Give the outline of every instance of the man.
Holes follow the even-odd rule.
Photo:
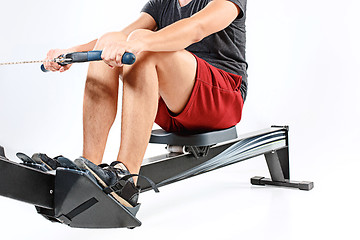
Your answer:
[[[116,186],[116,193],[121,203],[127,206],[136,206],[139,190],[137,189],[131,176],[126,178],[126,184],[119,185],[119,179],[127,175],[139,173],[141,165],[149,140],[154,121],[168,132],[197,132],[228,128],[237,124],[240,120],[247,87],[247,64],[245,60],[245,22],[246,0],[150,0],[144,7],[138,19],[119,32],[108,33],[98,39],[83,45],[64,50],[50,50],[46,58],[51,59],[67,52],[98,50],[103,50],[102,57],[104,61],[90,63],[85,88],[83,114],[83,124],[84,136],[83,157],[74,161],[77,165],[90,171],[103,187]],[[109,131],[114,121],[117,111],[119,76],[123,82],[123,91],[121,133],[121,145],[116,161],[109,166],[101,164]],[[124,52],[135,53],[137,61],[131,66],[121,65],[121,58]],[[49,62],[44,64],[47,70],[64,72],[71,66],[61,66]]]

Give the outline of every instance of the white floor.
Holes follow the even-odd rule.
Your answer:
[[[360,209],[358,205],[360,198],[356,193],[360,163],[353,157],[334,152],[310,152],[302,151],[297,154],[292,153],[291,172],[293,180],[310,180],[315,182],[315,188],[309,192],[285,188],[252,186],[249,182],[250,177],[257,175],[268,176],[266,165],[264,158],[259,157],[199,176],[161,188],[159,195],[152,192],[147,192],[141,195],[142,206],[137,216],[142,222],[142,226],[133,230],[123,229],[93,230],[73,229],[61,224],[50,223],[37,214],[32,206],[1,197],[0,202],[1,215],[0,219],[1,235],[14,239],[55,239],[122,239],[277,239],[358,239],[359,235],[357,218],[360,214]]]

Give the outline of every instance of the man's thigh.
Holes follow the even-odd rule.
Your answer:
[[[176,114],[180,113],[186,105],[189,99],[193,89],[195,83],[197,68],[197,63],[196,59],[193,54],[185,50],[180,51],[172,52],[164,52],[155,54],[156,56],[156,68],[159,80],[159,94],[166,104],[170,111]]]
[[[240,121],[242,113],[243,101],[240,89],[242,81],[242,77],[217,68],[208,63],[200,58],[196,58],[197,62],[196,74],[196,78],[191,94],[182,111],[176,114],[170,113],[168,107],[163,98],[159,102],[158,113],[155,122],[164,129],[171,132],[186,131],[209,131],[228,128],[235,125]]]

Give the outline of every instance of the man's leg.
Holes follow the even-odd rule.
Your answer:
[[[83,107],[83,156],[96,164],[100,164],[102,161],[108,135],[111,127],[115,119],[117,111],[119,79],[119,75],[123,69],[117,68],[112,69],[103,62],[92,62],[89,66],[85,88]],[[116,34],[108,34],[99,39],[95,49],[102,49],[102,44],[110,38],[115,38]]]
[[[131,173],[138,173],[149,141],[153,124],[156,116],[158,104],[159,95],[162,97],[170,110],[175,113],[180,113],[187,103],[192,91],[195,82],[196,68],[197,65],[195,57],[186,50],[174,52],[157,52],[159,53],[147,52],[141,53],[133,66],[125,66],[123,70],[123,92],[122,115],[121,141],[120,150],[118,156],[118,160],[124,163],[128,168]],[[130,36],[135,38],[145,34],[153,34],[149,31],[141,30]]]
[[[133,66],[124,66],[123,73],[123,80],[124,84],[122,113],[121,144],[118,156],[118,160],[122,162],[127,166],[131,173],[138,173],[147,147],[150,136],[153,123],[156,115],[159,95],[163,98],[168,107],[173,113],[180,113],[185,106],[190,96],[195,81],[196,69],[196,60],[194,56],[186,51],[172,52],[156,53],[146,52],[139,54],[137,60]],[[102,63],[96,63],[100,65],[90,65],[84,102],[84,157],[88,158],[95,163],[101,162],[106,143],[107,136],[116,114],[117,92],[118,84],[117,80],[121,70],[111,69]],[[152,34],[152,32],[145,30],[138,30],[131,35],[130,39],[140,37],[146,34]]]

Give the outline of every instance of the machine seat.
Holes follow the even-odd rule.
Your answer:
[[[189,134],[175,133],[171,133],[167,132],[162,129],[153,130],[151,135],[150,142],[151,143],[163,144],[179,146],[208,146],[223,142],[237,138],[237,134],[236,127],[234,126],[227,129],[213,131],[209,132],[201,133]]]

